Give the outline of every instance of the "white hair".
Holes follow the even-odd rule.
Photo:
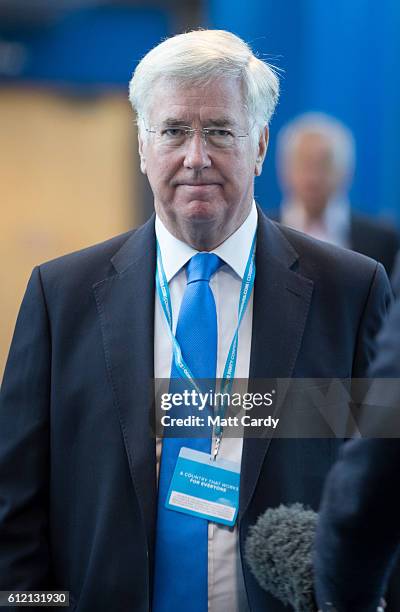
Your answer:
[[[168,38],[148,52],[139,63],[135,70],[129,86],[129,99],[137,114],[139,129],[143,129],[147,119],[151,100],[152,90],[159,79],[175,79],[178,85],[185,84],[204,86],[211,81],[224,77],[239,78],[242,85],[244,101],[250,120],[254,121],[256,127],[260,129],[268,124],[275,109],[279,95],[279,82],[274,68],[254,55],[250,47],[239,37],[229,32],[221,30],[195,30]]]
[[[334,166],[340,177],[343,180],[351,176],[353,172],[355,163],[355,143],[354,138],[351,132],[342,122],[326,114],[310,112],[300,115],[281,129],[277,138],[277,157],[278,169],[282,175],[285,168],[290,162],[290,158],[298,144],[300,137],[306,134],[315,134],[326,138],[331,148]]]

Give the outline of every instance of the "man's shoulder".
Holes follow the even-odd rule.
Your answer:
[[[153,235],[154,220],[150,219],[146,224],[98,243],[87,247],[61,256],[43,263],[38,266],[42,275],[47,278],[78,277],[86,276],[87,278],[92,277],[93,282],[100,280],[119,270],[119,264],[123,264],[133,258],[136,250],[143,252],[147,243],[149,236]]]
[[[154,219],[153,217],[143,225],[99,243],[67,254],[41,264],[36,269],[42,284],[48,302],[61,302],[70,300],[72,296],[81,296],[90,295],[94,286],[119,275],[130,269],[131,265],[142,258],[151,251],[154,240]]]
[[[271,216],[270,210],[267,213],[268,220],[291,246],[297,254],[299,259],[298,262],[299,269],[309,273],[318,275],[318,271],[322,269],[325,275],[334,275],[338,273],[345,276],[350,275],[350,276],[364,274],[368,276],[376,269],[377,261],[371,257],[353,251],[312,237],[298,230],[292,228],[282,223],[279,219],[276,209]],[[265,212],[262,217],[265,219]]]
[[[112,268],[111,259],[135,233],[134,229],[101,242],[66,254],[50,260],[43,263],[38,266],[42,277],[46,279],[48,282],[64,280],[71,280],[77,277],[92,277],[93,283],[96,279],[100,280],[103,275],[107,276]]]
[[[345,330],[346,322],[351,326],[347,329],[353,329],[364,315],[372,316],[369,322],[376,333],[379,327],[379,322],[387,312],[392,298],[392,293],[387,275],[383,266],[375,260],[359,253],[314,239],[297,231],[275,223],[275,227],[288,241],[299,257],[292,267],[292,271],[312,281],[313,287],[314,312],[325,313],[334,325],[341,325]]]
[[[137,231],[133,229],[123,233],[109,238],[103,241],[78,249],[44,262],[39,266],[42,268],[67,265],[73,262],[80,262],[84,260],[97,259],[104,257],[110,257]]]
[[[345,248],[321,241],[299,231],[282,224],[275,221],[270,221],[281,234],[284,239],[287,240],[298,256],[297,270],[317,279],[328,278],[334,276],[360,278],[370,278],[379,265],[377,261],[365,255],[357,253]]]

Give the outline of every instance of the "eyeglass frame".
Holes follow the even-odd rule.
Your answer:
[[[231,136],[235,139],[240,138],[244,138],[249,137],[252,128],[245,134],[235,134],[232,129],[217,126],[211,127],[193,128],[189,126],[183,125],[169,125],[171,126],[166,126],[162,129],[168,130],[169,129],[183,129],[185,133],[185,141],[181,144],[186,144],[188,135],[191,139],[196,132],[200,133],[205,144],[209,144],[207,137],[210,131],[219,130],[229,132]],[[161,134],[161,126],[153,126],[153,128],[149,128],[145,127],[145,131],[149,133],[157,134]]]

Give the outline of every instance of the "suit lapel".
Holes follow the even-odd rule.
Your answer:
[[[155,440],[151,437],[150,426],[151,410],[153,403],[151,380],[154,375],[154,295],[155,249],[154,217],[133,234],[113,258],[112,261],[117,273],[96,284],[94,290],[101,325],[106,362],[113,391],[114,402],[119,414],[119,418],[133,484],[141,507],[150,551],[153,547],[155,513],[156,503]]]
[[[313,282],[294,271],[298,265],[298,255],[277,226],[266,218],[260,209],[257,234],[256,275],[254,290],[252,338],[249,376],[251,389],[251,379],[290,378],[293,373],[302,338],[310,304],[313,287]],[[240,517],[245,512],[254,492],[258,479],[270,442],[272,438],[253,439],[245,437],[243,445],[240,502]]]

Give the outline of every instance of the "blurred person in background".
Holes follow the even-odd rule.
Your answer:
[[[355,144],[352,134],[340,121],[321,113],[308,113],[301,115],[281,129],[277,142],[277,168],[284,196],[279,213],[273,212],[270,217],[279,219],[282,223],[316,238],[365,254],[381,262],[390,275],[396,253],[400,245],[398,233],[392,227],[367,216],[353,212],[348,196],[348,192],[353,175],[355,163]]]

